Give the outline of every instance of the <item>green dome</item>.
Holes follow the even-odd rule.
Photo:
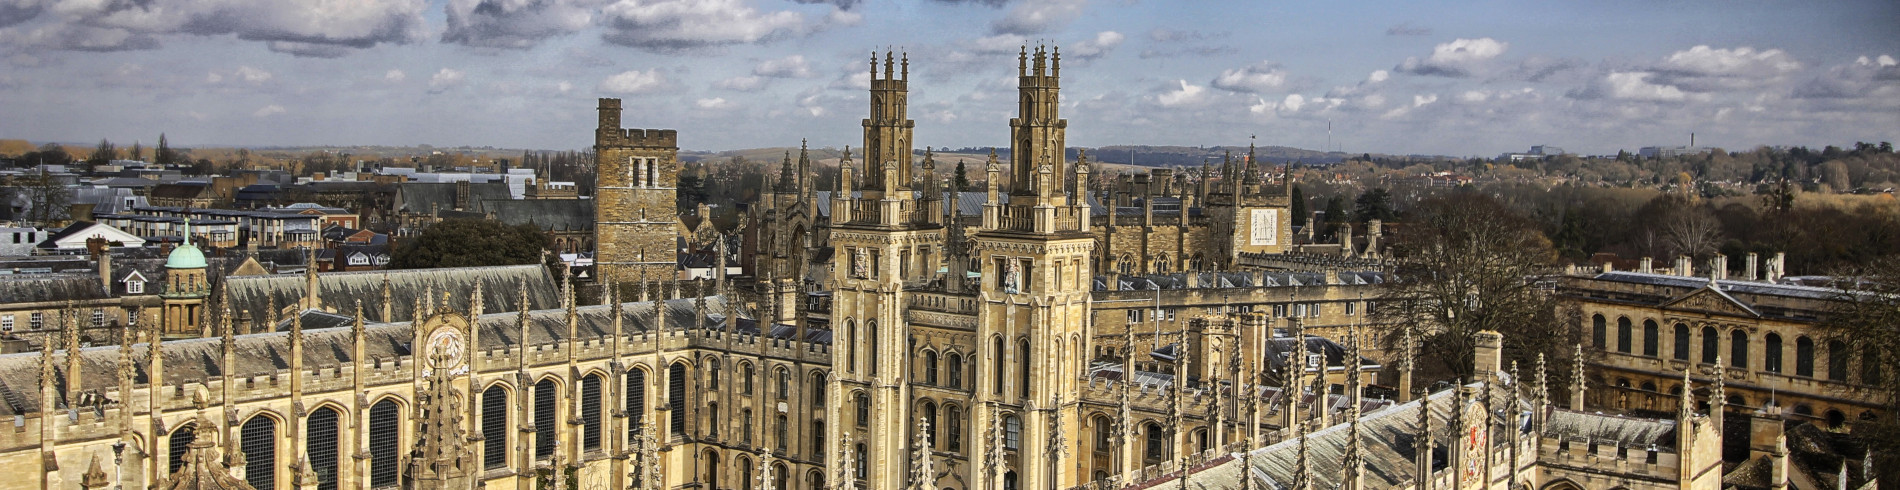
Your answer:
[[[203,253],[194,245],[187,243],[174,250],[169,254],[165,266],[169,269],[203,269],[207,267],[207,262]]]

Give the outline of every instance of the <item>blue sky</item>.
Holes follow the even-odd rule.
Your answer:
[[[955,147],[1001,145],[1013,113],[1015,52],[1023,43],[1060,45],[1070,144],[1239,145],[1258,134],[1260,144],[1326,148],[1329,121],[1334,148],[1354,152],[1490,155],[1544,143],[1592,154],[1659,144],[1685,144],[1691,131],[1701,144],[1743,149],[1760,144],[1817,145],[1900,140],[1900,5],[1889,1],[1551,1],[1239,2],[1124,0],[0,0],[0,137],[66,141],[152,142],[162,130],[175,145],[427,144],[570,149],[590,146],[595,97],[623,97],[629,127],[677,128],[687,149],[713,150],[792,145],[807,137],[816,146],[856,146],[867,107],[865,65],[872,49],[897,48],[911,56],[911,107],[918,144]]]

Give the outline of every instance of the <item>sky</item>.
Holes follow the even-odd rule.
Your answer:
[[[1900,140],[1900,3],[1889,0],[1795,1],[1726,0],[1471,1],[841,0],[0,0],[0,138],[151,145],[162,131],[173,146],[416,145],[576,149],[591,147],[597,97],[623,98],[625,127],[678,129],[685,150],[794,146],[807,138],[814,147],[860,146],[872,51],[896,50],[910,58],[910,110],[917,146],[1005,146],[1014,111],[1015,58],[1022,46],[1051,45],[1062,52],[1062,116],[1069,120],[1069,145],[1274,145],[1391,154],[1493,155],[1544,143],[1587,155],[1690,142],[1733,149]]]

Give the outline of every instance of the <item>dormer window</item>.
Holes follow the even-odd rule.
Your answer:
[[[349,256],[348,260],[348,264],[352,266],[360,266],[369,265],[370,261],[369,257],[365,254],[361,253],[354,253]]]
[[[144,294],[144,281],[128,281],[126,283],[126,292],[129,294]]]

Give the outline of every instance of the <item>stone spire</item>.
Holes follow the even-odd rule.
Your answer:
[[[1413,395],[1413,386],[1416,367],[1416,352],[1417,346],[1413,328],[1408,327],[1402,329],[1402,335],[1399,347],[1401,356],[1398,368],[1399,375],[1398,388],[1398,395],[1402,399]]]
[[[1549,405],[1550,392],[1548,385],[1547,368],[1544,354],[1540,352],[1537,357],[1536,372],[1536,385],[1534,389],[1532,419],[1537,432],[1541,433],[1545,418],[1545,414]]]
[[[856,477],[854,455],[850,432],[846,430],[841,441],[838,474],[832,480],[832,490],[851,490],[856,488]]]
[[[1726,371],[1721,355],[1717,355],[1712,369],[1713,383],[1709,401],[1710,405],[1709,415],[1718,432],[1722,430],[1727,402],[1725,386]]]
[[[1679,397],[1678,418],[1685,424],[1694,417],[1695,412],[1692,380],[1690,374],[1690,370],[1685,369],[1683,373],[1682,391]],[[1679,425],[1678,431],[1687,431],[1691,429],[1687,425]]]
[[[788,149],[785,153],[777,183],[774,190],[779,193],[795,193],[797,189],[793,164],[790,151]],[[801,160],[804,160],[804,150],[801,146]]]
[[[1434,444],[1432,430],[1432,417],[1430,405],[1430,393],[1426,392],[1418,396],[1418,405],[1417,420],[1414,435],[1414,467],[1415,487],[1420,490],[1429,490],[1432,473]]]
[[[101,489],[107,488],[111,483],[108,475],[104,472],[100,463],[98,454],[94,454],[91,459],[88,470],[82,476],[80,482],[81,488],[86,490]]]
[[[910,490],[934,490],[936,486],[932,452],[931,427],[929,419],[920,419],[918,428],[916,441],[913,445],[913,451],[911,465]]]
[[[1349,402],[1346,416],[1348,420],[1346,453],[1345,458],[1345,476],[1342,487],[1348,490],[1358,490],[1364,487],[1363,474],[1364,456],[1361,446],[1361,393],[1362,389],[1360,385],[1361,365],[1360,361],[1361,349],[1357,325],[1355,324],[1349,328],[1348,338],[1349,350],[1346,361],[1351,364],[1347,371],[1347,387]]]
[[[1570,409],[1576,411],[1582,411],[1584,407],[1586,384],[1584,373],[1584,359],[1581,344],[1576,344],[1573,356],[1574,362],[1571,386]]]
[[[233,476],[225,465],[220,462],[216,449],[215,435],[209,432],[200,430],[196,438],[189,445],[189,450],[183,458],[184,464],[165,481],[155,488],[167,490],[180,490],[210,488],[218,488],[254,490],[249,484]]]
[[[1297,451],[1294,472],[1291,483],[1288,487],[1292,490],[1310,490],[1314,487],[1309,472],[1309,445],[1306,421],[1299,421],[1294,424],[1294,436],[1297,440]],[[1296,393],[1292,397],[1300,396]]]

